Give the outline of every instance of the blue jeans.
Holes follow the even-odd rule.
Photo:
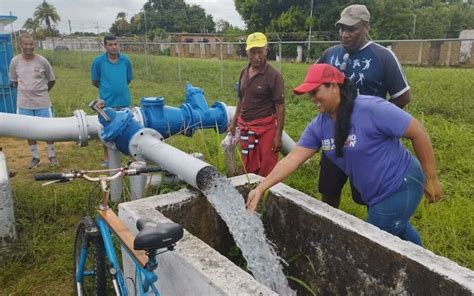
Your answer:
[[[379,202],[368,207],[368,211],[367,222],[373,224],[381,229],[399,237],[404,240],[406,240],[421,246],[422,244],[421,239],[417,232],[409,222],[409,220],[414,213],[423,195],[423,187],[425,179],[421,166],[417,159],[413,157],[408,170],[399,189]]]
[[[30,116],[43,117],[48,118],[53,117],[53,115],[52,108],[31,109],[22,108],[18,108],[17,110],[17,114]]]

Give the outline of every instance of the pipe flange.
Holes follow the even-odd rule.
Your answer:
[[[88,141],[89,137],[87,125],[87,118],[86,113],[82,110],[75,110],[73,113],[76,118],[77,122],[78,132],[78,136],[77,143],[82,147],[84,147],[88,145]]]
[[[135,160],[140,161],[146,161],[144,157],[141,154],[139,150],[139,145],[141,141],[141,139],[145,136],[151,136],[161,141],[165,140],[164,139],[162,135],[157,131],[153,129],[147,128],[142,128],[132,136],[130,140],[129,147],[130,154]]]

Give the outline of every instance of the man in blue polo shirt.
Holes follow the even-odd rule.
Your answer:
[[[111,34],[104,37],[104,47],[106,51],[105,53],[95,58],[91,67],[91,74],[92,84],[99,89],[99,93],[100,99],[104,101],[106,107],[121,108],[129,107],[131,103],[131,98],[128,85],[133,78],[131,61],[124,55],[119,52],[119,46],[117,38]]]
[[[119,46],[117,38],[111,34],[104,37],[104,47],[106,52],[95,58],[91,67],[91,76],[92,84],[99,89],[99,98],[105,102],[105,107],[111,107],[117,110],[131,106],[131,98],[128,85],[133,78],[132,65],[127,56],[119,52]],[[108,166],[108,156],[107,149],[104,145],[104,166]]]

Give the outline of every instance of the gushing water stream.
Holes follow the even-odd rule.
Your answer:
[[[270,288],[281,295],[297,295],[288,285],[288,282],[282,270],[279,259],[274,250],[265,237],[263,225],[261,221],[257,216],[248,212],[245,207],[244,201],[238,191],[214,168],[209,166],[202,169],[197,176],[197,183],[199,187],[224,221],[225,221],[237,245],[240,249],[247,262],[247,267],[252,273],[256,280]]]

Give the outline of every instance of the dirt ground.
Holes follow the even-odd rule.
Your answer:
[[[31,171],[27,169],[27,166],[31,160],[31,156],[27,142],[25,139],[12,138],[4,137],[0,137],[0,146],[5,156],[8,170],[16,172],[19,174],[25,173]],[[55,144],[57,158],[61,165],[61,159],[62,155],[67,155],[63,152],[73,148],[76,144],[72,142],[61,142]],[[47,151],[47,146],[46,142],[38,142],[38,146],[40,151],[41,164],[39,168],[43,168],[49,166]]]

